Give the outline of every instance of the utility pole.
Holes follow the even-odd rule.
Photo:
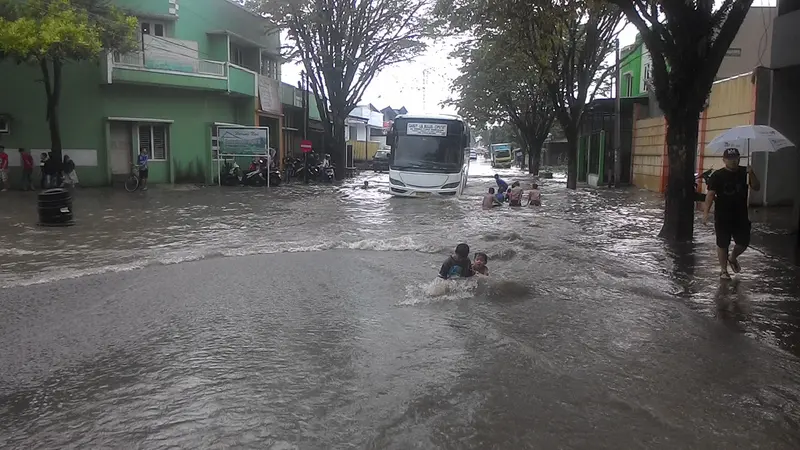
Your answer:
[[[308,140],[308,131],[309,99],[307,94],[308,82],[306,72],[301,70],[301,90],[303,122],[303,139]],[[308,174],[309,170],[308,163],[308,153],[304,152],[303,154],[304,158],[304,165],[303,176],[305,185],[309,183]]]
[[[620,181],[622,169],[621,154],[621,90],[620,41],[617,37],[615,44],[615,56],[616,62],[615,69],[615,105],[614,128],[614,182],[616,187],[620,187]]]
[[[427,112],[427,91],[428,79],[428,75],[431,69],[429,68],[425,68],[422,73],[423,77],[423,113]]]

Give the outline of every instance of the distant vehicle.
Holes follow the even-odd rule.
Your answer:
[[[372,170],[375,172],[389,172],[389,160],[391,152],[388,150],[381,149],[376,152],[373,158],[372,163]]]
[[[490,146],[491,162],[491,166],[495,168],[510,168],[513,163],[513,159],[511,145],[510,143],[501,143],[499,144],[493,144]]]
[[[390,193],[395,196],[412,197],[425,197],[435,194],[443,196],[453,196],[461,194],[467,182],[470,159],[470,148],[471,139],[469,126],[462,118],[452,115],[416,115],[404,114],[396,117],[387,137],[391,150],[389,161]]]
[[[469,159],[472,160],[477,160],[478,156],[478,154],[476,150],[475,149],[471,149]]]

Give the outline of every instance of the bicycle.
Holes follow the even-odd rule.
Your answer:
[[[140,184],[139,170],[138,166],[134,165],[133,164],[132,169],[130,176],[126,180],[124,185],[127,192],[132,192],[136,191],[139,188]]]

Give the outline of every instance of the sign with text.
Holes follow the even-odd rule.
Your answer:
[[[311,153],[312,151],[312,142],[308,140],[304,140],[300,142],[300,147],[303,153]]]
[[[260,108],[261,110],[266,112],[280,114],[281,112],[280,83],[266,76],[260,75],[258,77]]]
[[[227,155],[266,155],[269,145],[268,128],[240,127],[233,127],[227,128],[223,127],[219,127],[218,132],[219,149],[220,154]]]
[[[426,136],[447,136],[447,124],[433,123],[408,123],[406,133],[407,135]]]

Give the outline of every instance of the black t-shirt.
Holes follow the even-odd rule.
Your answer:
[[[715,207],[715,218],[720,219],[735,220],[748,218],[748,195],[749,189],[747,177],[747,168],[740,166],[735,170],[721,169],[714,172],[710,177],[708,183],[708,190],[716,192]]]
[[[472,264],[470,258],[462,258],[455,256],[451,256],[445,261],[440,270],[439,277],[446,279],[458,277],[470,277],[474,275],[472,268]]]

